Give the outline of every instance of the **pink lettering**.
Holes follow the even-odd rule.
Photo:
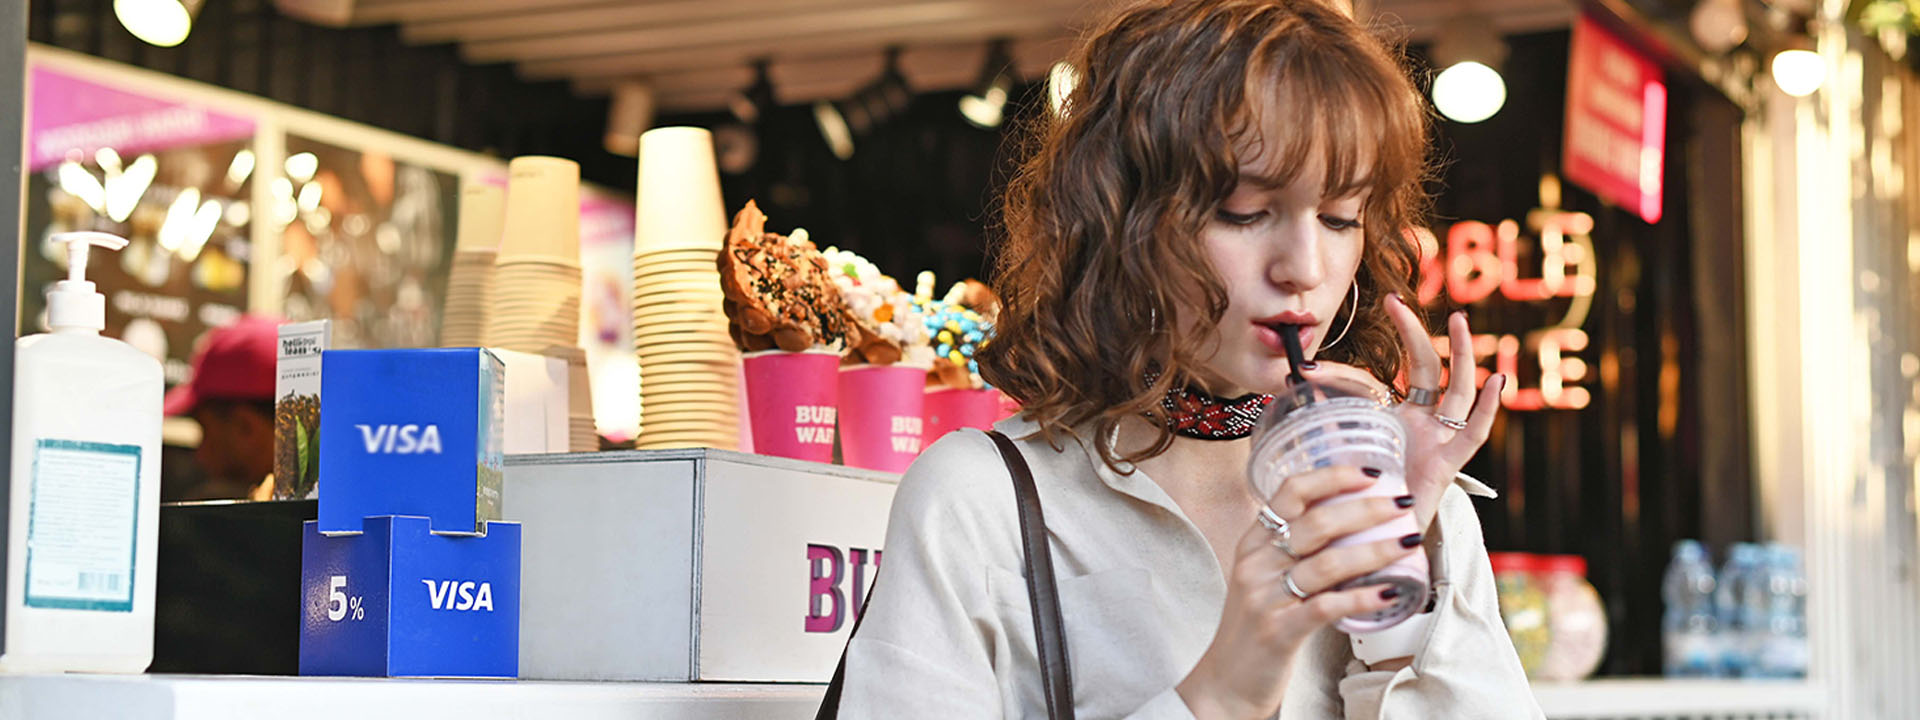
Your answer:
[[[836,547],[808,543],[806,553],[810,568],[808,611],[805,621],[805,633],[833,633],[840,628],[844,620],[845,595],[839,586],[844,572],[843,556]]]

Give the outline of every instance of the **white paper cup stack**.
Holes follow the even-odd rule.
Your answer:
[[[716,263],[727,229],[710,134],[705,129],[676,127],[651,130],[640,137],[634,276],[634,335],[641,372],[642,429],[636,446],[643,449],[694,447],[738,449],[740,430],[738,386],[740,354],[729,335]]]
[[[539,354],[554,346],[578,347],[582,280],[579,259],[579,179],[577,163],[559,158],[523,157],[511,161],[501,243],[494,272],[491,302],[487,316],[486,342],[489,346]]]
[[[456,250],[452,259],[442,318],[441,347],[476,347],[484,344],[492,283],[501,236],[504,207],[504,191],[496,186],[472,182],[462,189]]]

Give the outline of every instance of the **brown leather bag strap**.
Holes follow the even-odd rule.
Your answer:
[[[1028,570],[1026,577],[1049,720],[1072,720],[1075,716],[1063,623],[1044,518],[1030,469],[1023,456],[1009,438],[997,431],[988,431],[1006,465],[1014,485],[1024,558]],[[833,720],[837,718],[845,678],[846,655],[844,651],[816,715],[816,720]],[[849,644],[866,615],[864,603],[849,636]],[[871,602],[873,594],[871,585],[865,601]]]
[[[1070,667],[1056,580],[1051,561],[1050,545],[1041,505],[1030,469],[1022,454],[1008,437],[996,430],[987,433],[997,447],[1008,469],[1014,484],[1026,566],[1026,576],[1044,692],[1050,720],[1070,720],[1075,717]]]

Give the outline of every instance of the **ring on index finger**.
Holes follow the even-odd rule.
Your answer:
[[[1274,533],[1274,537],[1270,539],[1271,544],[1278,548],[1290,558],[1297,561],[1299,557],[1290,545],[1291,533],[1290,525],[1269,508],[1263,506],[1258,516],[1258,520],[1261,525]]]

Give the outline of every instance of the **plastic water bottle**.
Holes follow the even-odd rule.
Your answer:
[[[1766,556],[1762,547],[1751,543],[1736,543],[1732,547],[1727,561],[1720,572],[1715,604],[1719,619],[1718,634],[1721,674],[1731,677],[1754,677],[1757,658],[1763,650],[1767,639],[1769,603]]]
[[[1673,677],[1710,677],[1717,674],[1718,656],[1714,634],[1718,623],[1714,605],[1715,578],[1704,548],[1698,541],[1682,540],[1675,544],[1672,558],[1663,583],[1663,595],[1666,606],[1662,624],[1666,675]]]
[[[1797,678],[1805,676],[1808,658],[1805,612],[1805,581],[1798,549],[1776,544],[1766,547],[1767,613],[1767,632],[1762,651],[1757,659],[1755,676],[1771,678]]]

